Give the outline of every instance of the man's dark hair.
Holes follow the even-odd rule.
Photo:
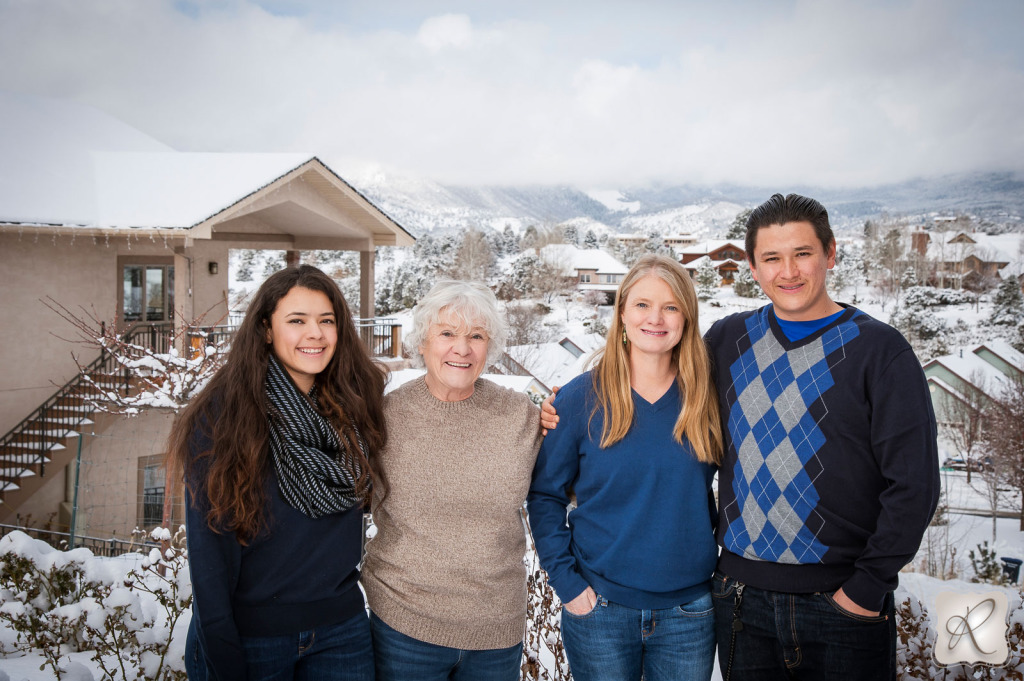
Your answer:
[[[745,250],[749,261],[753,262],[758,229],[793,222],[810,222],[826,254],[835,239],[829,221],[827,212],[823,205],[814,199],[796,194],[782,195],[777,193],[753,210],[746,223]]]

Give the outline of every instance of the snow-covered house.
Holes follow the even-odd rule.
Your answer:
[[[110,321],[122,330],[142,326],[156,335],[201,317],[206,325],[225,324],[228,312],[228,254],[234,248],[283,250],[295,258],[301,250],[324,249],[359,251],[361,267],[359,316],[373,317],[374,251],[381,245],[412,245],[414,238],[320,160],[310,155],[182,153],[95,109],[74,103],[0,92],[5,125],[0,130],[0,261],[4,275],[4,304],[0,309],[0,351],[5,355],[0,378],[0,460],[0,524],[26,518],[67,527],[74,488],[74,466],[67,466],[79,443],[66,434],[89,431],[91,438],[82,438],[83,461],[119,460],[123,480],[102,493],[127,500],[117,506],[131,509],[136,498],[139,513],[121,511],[103,526],[128,528],[144,523],[142,498],[157,486],[159,462],[172,415],[158,411],[128,420],[96,415],[64,385],[79,376],[72,349],[84,365],[94,359],[66,341],[75,331],[42,301],[49,298],[80,316]]]
[[[539,249],[539,256],[542,261],[566,275],[576,278],[576,289],[581,292],[596,291],[604,293],[610,303],[619,285],[629,268],[605,251],[600,249],[583,249],[567,244],[551,244]]]
[[[678,250],[695,245],[697,242],[697,237],[689,233],[666,234],[663,239],[665,245]],[[620,233],[611,235],[619,242],[626,245],[639,246],[644,244],[650,239],[649,235],[640,233]]]
[[[508,347],[507,353],[534,376],[543,383],[546,393],[554,386],[562,386],[584,371],[587,362],[596,350],[604,346],[604,338],[597,334],[586,334],[574,338],[564,337],[556,342],[523,345]]]
[[[911,234],[911,250],[936,264],[932,283],[941,287],[990,288],[992,284],[1008,275],[1018,276],[1022,267],[1022,236],[1016,233],[993,235],[963,231],[933,232],[919,230]]]
[[[954,413],[956,403],[978,403],[971,398],[975,395],[982,395],[982,401],[999,397],[1001,392],[1011,386],[1013,381],[1024,377],[1024,354],[1014,348],[1004,340],[997,339],[958,349],[953,353],[933,359],[923,365],[937,419],[941,423]]]
[[[740,265],[746,258],[743,244],[737,241],[725,240],[710,240],[678,250],[680,261],[694,279],[702,258],[708,258],[721,277],[721,285],[727,285],[733,282]]]

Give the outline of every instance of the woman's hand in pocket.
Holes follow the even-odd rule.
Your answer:
[[[568,603],[565,604],[565,608],[572,614],[578,616],[582,616],[591,612],[596,605],[597,601],[596,594],[592,587],[588,586],[583,592]]]

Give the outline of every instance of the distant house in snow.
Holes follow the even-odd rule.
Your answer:
[[[989,288],[1007,275],[1018,276],[1022,267],[1021,260],[1021,235],[1016,233],[995,235],[962,231],[941,232],[920,230],[911,233],[911,250],[935,263],[935,271],[931,283],[936,286],[954,288],[982,289]]]
[[[665,245],[677,250],[692,246],[697,243],[697,239],[694,235],[687,233],[668,234],[663,237]],[[641,245],[647,242],[649,238],[647,234],[633,233],[621,233],[612,235],[616,240],[623,244],[630,245]]]
[[[567,244],[551,244],[539,249],[539,256],[542,261],[566,275],[576,278],[576,289],[582,292],[595,291],[605,294],[608,302],[612,302],[619,284],[629,269],[606,251],[599,249],[583,249]]]
[[[721,277],[721,285],[727,285],[733,282],[740,264],[745,260],[745,253],[743,244],[737,241],[723,240],[710,240],[684,248],[679,251],[680,261],[694,279],[702,258],[708,258]]]
[[[562,386],[578,375],[583,372],[586,363],[594,351],[604,346],[605,339],[599,335],[588,334],[574,338],[564,337],[560,341],[546,343],[514,346],[508,348],[507,353],[528,370],[543,384],[548,393],[553,386]]]
[[[1014,380],[1024,377],[1024,354],[1014,348],[1004,340],[998,339],[958,349],[952,354],[936,358],[924,364],[923,368],[929,387],[937,418],[941,423],[955,401],[963,402],[969,400],[970,393],[976,392],[990,399],[996,397]]]
[[[384,245],[412,245],[414,238],[320,160],[309,155],[181,153],[88,106],[0,92],[5,124],[0,130],[3,180],[0,184],[0,267],[4,274],[4,303],[0,310],[0,346],[5,370],[0,375],[0,462],[0,523],[33,520],[67,528],[76,475],[71,463],[82,433],[83,478],[110,461],[109,476],[100,492],[109,504],[79,513],[76,523],[86,530],[124,536],[135,526],[152,527],[158,520],[165,487],[160,466],[172,414],[153,409],[131,420],[94,412],[72,387],[55,389],[79,377],[72,350],[88,365],[91,353],[62,339],[75,335],[71,327],[40,301],[48,296],[69,310],[111,322],[122,330],[145,330],[147,341],[170,338],[172,331],[203,315],[206,324],[226,323],[228,312],[228,259],[231,249],[283,250],[296,259],[300,250],[327,249],[360,252],[360,317],[373,317],[375,248]]]

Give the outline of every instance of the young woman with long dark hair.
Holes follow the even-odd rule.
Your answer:
[[[374,675],[369,625],[359,584],[363,511],[376,476],[370,461],[387,441],[382,404],[385,374],[360,341],[348,307],[335,282],[318,269],[303,265],[274,273],[260,286],[232,343],[226,363],[177,419],[170,436],[168,455],[169,480],[185,479],[187,534],[194,598],[192,619],[186,646],[186,665],[190,680],[251,681],[258,679],[372,680]]]

